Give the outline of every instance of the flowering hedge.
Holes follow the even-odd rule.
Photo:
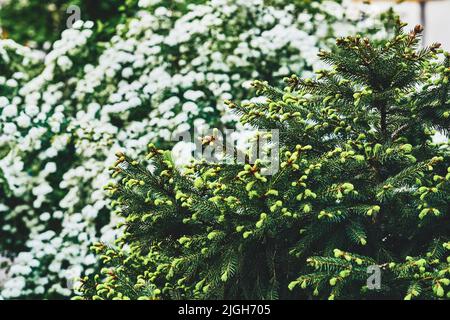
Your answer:
[[[372,20],[361,20],[359,14],[353,10],[355,21],[344,23],[336,21],[353,20],[343,5],[328,1],[322,3],[298,1],[282,6],[279,0],[267,5],[261,0],[213,0],[198,4],[171,7],[158,1],[139,0],[139,10],[128,14],[110,38],[99,23],[77,21],[72,29],[65,30],[45,58],[44,63],[39,64],[40,57],[19,46],[14,51],[16,57],[29,61],[29,73],[12,70],[0,79],[0,147],[2,151],[0,163],[0,251],[15,260],[8,272],[9,278],[0,289],[3,297],[52,298],[71,295],[71,281],[84,273],[89,274],[95,270],[95,258],[89,251],[90,243],[97,241],[111,242],[118,232],[112,228],[119,218],[110,215],[108,201],[101,188],[110,180],[106,169],[115,160],[110,150],[125,148],[130,156],[138,156],[150,141],[165,146],[173,133],[213,126],[236,126],[236,118],[225,110],[223,100],[230,98],[245,100],[247,80],[257,78],[275,83],[288,75],[321,67],[315,55],[320,47],[326,47],[332,37],[370,26]],[[0,68],[10,65],[1,54]]]

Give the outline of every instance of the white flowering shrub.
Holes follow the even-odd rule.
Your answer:
[[[12,102],[17,100],[15,96],[20,87],[40,71],[40,66],[43,60],[44,53],[18,44],[11,40],[0,40],[0,109],[2,117],[2,133],[0,136],[0,159],[4,158],[10,151],[12,147],[10,143],[10,135],[16,131],[16,125],[6,120],[17,115],[17,107]],[[5,199],[11,196],[12,194],[7,177],[11,172],[15,170],[13,166],[9,167],[0,167],[0,199]],[[3,225],[1,236],[4,243],[10,243],[12,240],[6,237],[5,232],[10,231],[15,232],[9,225]],[[3,212],[7,211],[8,207],[4,204],[0,202],[0,222],[3,222]],[[15,243],[20,242],[21,233],[16,235]],[[23,120],[17,119],[21,125]]]
[[[354,32],[355,28],[370,27],[371,20],[361,20],[358,11],[348,9],[335,2],[310,2],[296,1],[286,5],[280,0],[270,5],[261,0],[213,0],[177,9],[156,0],[140,0],[138,11],[117,27],[116,33],[107,42],[103,41],[102,30],[89,21],[78,21],[72,28],[65,31],[46,56],[39,72],[29,78],[12,73],[0,81],[0,147],[2,151],[0,163],[0,251],[14,261],[8,271],[8,279],[0,285],[2,298],[54,298],[71,295],[72,281],[82,274],[95,271],[95,259],[88,246],[96,241],[112,242],[116,235],[117,218],[109,213],[109,205],[102,188],[109,180],[107,169],[115,159],[113,150],[125,148],[131,157],[145,151],[148,143],[169,144],[172,134],[207,127],[236,126],[236,120],[224,107],[224,99],[245,100],[247,80],[258,78],[275,83],[285,76],[318,67],[317,51],[337,35]],[[355,15],[356,20],[350,19],[349,12]]]
[[[29,49],[29,47],[23,46],[9,39],[0,39],[0,96],[10,96],[14,95],[14,91],[22,84],[38,73],[44,57],[44,53],[38,50]]]

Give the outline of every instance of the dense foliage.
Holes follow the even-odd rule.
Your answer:
[[[362,298],[429,299],[450,298],[450,143],[435,143],[432,138],[435,129],[448,134],[450,127],[450,54],[441,52],[438,44],[419,50],[421,27],[417,25],[409,34],[403,31],[404,25],[397,20],[393,25],[395,35],[385,40],[373,41],[358,35],[338,39],[336,50],[320,52],[320,58],[332,67],[318,72],[316,78],[289,77],[284,91],[257,80],[252,85],[267,98],[265,102],[242,104],[228,103],[240,116],[241,121],[261,130],[278,129],[280,134],[280,170],[272,175],[263,175],[266,165],[263,161],[245,165],[212,163],[200,161],[181,169],[175,166],[169,154],[150,144],[148,157],[151,166],[119,152],[112,173],[119,181],[107,186],[119,214],[125,218],[125,232],[116,249],[100,243],[94,246],[105,266],[101,273],[83,280],[82,292],[85,298],[101,299],[238,298],[264,299],[283,298]],[[381,288],[371,288],[367,282],[372,267],[381,270]],[[205,147],[217,139],[204,139]]]
[[[275,83],[299,69],[307,72],[320,63],[315,56],[319,47],[327,47],[331,35],[350,32],[356,28],[370,28],[373,23],[352,8],[353,16],[346,17],[347,9],[336,2],[295,1],[288,5],[281,1],[244,0],[178,1],[143,1],[128,4],[113,33],[100,22],[79,21],[63,32],[44,58],[37,54],[26,70],[19,69],[20,63],[11,64],[8,57],[30,61],[25,51],[36,52],[14,44],[11,40],[0,41],[0,48],[17,46],[21,48],[0,56],[0,67],[10,70],[0,77],[0,171],[0,253],[14,261],[8,272],[10,279],[2,284],[1,295],[5,298],[53,298],[70,295],[71,281],[83,272],[92,273],[97,262],[89,249],[90,243],[97,241],[112,242],[118,232],[112,229],[120,219],[110,214],[109,201],[101,188],[110,180],[106,168],[115,161],[111,149],[125,148],[130,156],[139,156],[150,141],[165,146],[173,133],[213,126],[235,125],[237,117],[226,110],[224,100],[233,97],[244,100],[247,96],[245,86],[249,78],[258,78]],[[191,145],[179,145],[179,154],[189,149]]]
[[[0,38],[9,38],[22,44],[40,47],[50,44],[57,40],[61,32],[66,29],[68,20],[71,21],[75,6],[79,12],[81,20],[95,20],[99,19],[105,21],[108,25],[113,26],[119,22],[121,18],[120,11],[124,11],[126,8],[130,9],[136,7],[131,5],[137,1],[111,0],[52,0],[48,1],[34,0],[1,0],[0,6]]]

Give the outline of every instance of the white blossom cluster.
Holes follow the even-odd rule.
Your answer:
[[[9,39],[0,39],[0,96],[11,95],[20,85],[29,80],[31,76],[35,74],[38,70],[38,65],[42,63],[44,57],[44,53],[38,50],[33,50],[28,47],[20,45]],[[5,103],[5,99],[1,99],[0,105]]]
[[[145,151],[149,142],[167,143],[174,133],[210,127],[235,125],[236,118],[224,108],[224,99],[244,100],[248,92],[246,85],[250,79],[261,79],[276,83],[291,73],[304,73],[320,66],[316,56],[318,49],[327,46],[334,37],[371,25],[371,20],[360,20],[360,12],[330,1],[313,3],[314,13],[304,11],[296,4],[277,6],[265,5],[263,0],[211,0],[199,5],[189,5],[186,12],[175,12],[156,0],[139,0],[140,9],[123,24],[117,26],[117,33],[106,43],[100,43],[92,22],[77,21],[72,28],[65,31],[46,56],[41,71],[30,79],[14,82],[17,74],[8,79],[0,79],[0,148],[7,145],[9,152],[0,162],[0,197],[0,251],[14,259],[8,271],[9,279],[0,284],[0,294],[3,298],[67,296],[71,294],[71,282],[82,274],[93,272],[95,258],[89,251],[90,244],[99,240],[111,243],[116,236],[117,217],[109,213],[108,199],[101,188],[110,180],[107,169],[114,160],[114,151],[125,148],[132,157]],[[333,19],[344,21],[345,14],[351,22],[330,24]],[[185,152],[178,150],[184,158]]]

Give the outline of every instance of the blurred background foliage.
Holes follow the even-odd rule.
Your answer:
[[[74,1],[56,0],[45,1],[39,0],[0,0],[0,26],[2,29],[2,38],[9,38],[26,45],[41,47],[46,43],[51,43],[58,39],[61,33],[66,27],[66,22],[71,13],[67,13],[67,9],[72,5],[78,6],[81,10],[81,19],[86,20],[101,20],[112,26],[116,25],[121,20],[121,12],[126,9],[123,8],[132,9],[137,1],[115,0],[78,0]],[[127,2],[131,6],[124,6]]]
[[[103,26],[108,28],[102,33],[106,36],[115,30],[115,26],[134,13],[138,7],[138,0],[74,0],[70,1],[60,0],[51,0],[47,1],[37,0],[0,0],[0,24],[1,38],[6,39],[11,39],[19,43],[36,48],[48,48],[50,44],[59,38],[62,31],[67,28],[67,18],[72,14],[67,12],[68,8],[73,5],[78,6],[81,12],[81,20],[101,21]],[[182,12],[187,10],[187,6],[191,4],[201,4],[207,2],[206,0],[193,0],[189,1],[169,0],[162,1],[164,6],[178,12]],[[315,7],[310,5],[315,2],[320,2],[323,0],[291,0],[290,4],[297,4],[296,7],[304,9],[308,7],[308,11],[313,13]],[[286,1],[282,0],[265,0],[266,4],[281,7],[286,5]],[[301,1],[301,6],[297,5]]]

